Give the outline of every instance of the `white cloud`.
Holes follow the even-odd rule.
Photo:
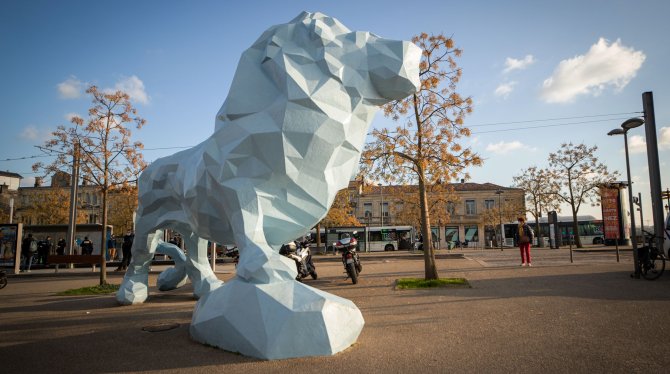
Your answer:
[[[81,97],[84,83],[78,80],[75,76],[71,76],[66,80],[58,84],[57,87],[60,97],[64,99],[76,99]]]
[[[589,94],[597,96],[608,86],[613,86],[617,90],[623,89],[637,73],[646,58],[644,53],[622,45],[619,39],[610,45],[604,38],[600,38],[589,50],[585,55],[580,55],[573,58],[561,61],[552,75],[543,82],[541,97],[544,101],[551,103],[570,102],[577,96]]]
[[[661,127],[659,131],[658,142],[659,148],[668,149],[670,149],[670,127]]]
[[[628,142],[628,148],[630,153],[633,154],[642,153],[646,153],[647,148],[646,147],[646,142],[644,137],[639,135],[634,135],[629,137]]]
[[[145,90],[144,83],[136,76],[134,75],[129,77],[125,77],[116,83],[113,89],[105,89],[106,92],[118,91],[118,90],[122,91],[126,93],[130,96],[130,99],[139,103],[145,104],[149,104],[149,97]]]
[[[32,125],[28,125],[30,126],[25,127],[21,133],[19,134],[20,138],[27,140],[37,140],[39,137],[39,130],[34,126]]]
[[[515,85],[518,83],[514,81],[509,81],[511,82],[507,82],[501,83],[496,89],[494,93],[496,95],[494,96],[503,97],[505,100],[513,90]]]
[[[517,141],[506,142],[502,141],[498,142],[500,143],[490,144],[486,147],[486,151],[499,154],[505,154],[515,150],[524,148],[524,146],[521,142]]]
[[[514,70],[522,70],[526,68],[535,62],[535,58],[531,55],[526,55],[522,60],[507,57],[505,63],[505,68],[502,73],[507,73]]]

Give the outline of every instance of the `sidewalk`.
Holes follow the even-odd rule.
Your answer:
[[[99,273],[76,271],[55,276],[35,275],[10,277],[8,286],[0,292],[0,350],[3,372],[70,373],[150,372],[189,373],[234,372],[254,373],[291,372],[325,373],[508,372],[634,372],[657,373],[666,372],[670,366],[669,310],[670,306],[670,273],[653,282],[629,278],[632,262],[615,263],[609,253],[601,262],[587,262],[585,257],[573,265],[555,256],[565,256],[566,251],[535,250],[533,268],[518,267],[518,251],[484,251],[478,250],[436,260],[441,277],[466,277],[473,288],[397,291],[392,286],[398,277],[423,277],[423,262],[420,254],[397,253],[364,257],[360,282],[356,286],[344,279],[342,264],[336,261],[318,261],[319,280],[307,284],[352,300],[362,311],[366,324],[357,343],[346,351],[334,356],[270,361],[261,361],[201,345],[190,340],[188,328],[194,305],[190,285],[175,291],[161,293],[151,286],[151,299],[143,305],[119,307],[112,296],[55,297],[57,291],[97,284]],[[234,276],[233,264],[217,265],[217,275],[224,281]],[[157,328],[177,323],[177,328],[160,332],[146,332],[143,328]],[[109,272],[110,283],[119,283],[123,274]],[[150,284],[155,285],[156,267],[150,276]]]

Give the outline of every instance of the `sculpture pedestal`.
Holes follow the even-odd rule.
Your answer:
[[[196,305],[190,329],[191,337],[196,341],[230,351],[263,359],[278,359],[309,356],[332,355],[345,349],[355,343],[364,325],[364,320],[360,311],[353,302],[306,285],[294,280],[261,284],[249,283],[237,277],[202,297]]]

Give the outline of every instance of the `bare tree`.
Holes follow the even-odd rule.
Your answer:
[[[589,203],[593,206],[599,204],[598,186],[612,182],[619,176],[617,171],[610,173],[605,165],[601,163],[595,155],[598,146],[588,147],[583,144],[574,145],[570,143],[563,143],[558,151],[549,155],[549,164],[548,177],[555,181],[558,188],[552,193],[557,199],[570,205],[573,219],[573,230],[577,247],[581,248],[582,244],[579,235],[577,215],[582,203]]]
[[[541,169],[536,166],[532,166],[522,171],[519,175],[513,177],[515,187],[523,189],[525,193],[527,211],[535,218],[536,224],[536,234],[538,237],[538,247],[544,246],[541,237],[540,224],[539,220],[541,216],[542,211],[560,210],[560,204],[556,196],[553,192],[559,190],[559,186],[557,181],[550,177],[549,171],[545,169]]]
[[[429,198],[427,191],[431,185],[456,179],[460,176],[468,178],[465,168],[471,165],[481,165],[482,159],[469,148],[464,148],[459,142],[459,138],[470,136],[470,130],[463,125],[463,118],[472,111],[472,98],[462,98],[455,90],[463,72],[457,65],[454,58],[461,56],[461,50],[454,47],[454,41],[442,35],[430,35],[423,33],[411,40],[424,50],[419,68],[421,84],[419,91],[404,99],[390,103],[384,107],[384,113],[397,121],[402,118],[402,123],[392,130],[386,128],[372,130],[373,140],[367,144],[362,157],[362,167],[368,178],[399,184],[418,184],[421,230],[424,242],[425,279],[439,279],[435,263],[435,259],[431,244]]]
[[[70,161],[73,155],[80,160],[82,178],[91,184],[99,187],[103,199],[101,245],[103,252],[101,258],[100,285],[106,284],[106,265],[104,253],[106,248],[106,229],[108,221],[108,195],[111,187],[127,184],[133,180],[146,165],[140,152],[143,146],[140,142],[131,143],[131,131],[127,125],[133,123],[138,130],[145,124],[145,120],[137,116],[137,112],[130,101],[129,95],[121,91],[107,93],[98,90],[96,86],[90,86],[86,92],[92,96],[93,105],[88,112],[88,121],[76,116],[71,121],[72,125],[68,127],[61,125],[53,133],[53,138],[45,142],[41,149],[56,154],[55,160],[50,164],[35,163],[32,170],[41,170],[50,175],[59,170],[67,169],[71,166]]]

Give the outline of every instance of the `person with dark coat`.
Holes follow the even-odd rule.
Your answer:
[[[65,253],[66,242],[64,238],[60,238],[57,243],[56,252],[57,255],[64,255]]]
[[[521,259],[521,266],[526,266],[526,262],[528,266],[532,266],[531,260],[530,249],[532,241],[534,237],[534,233],[532,229],[527,225],[525,221],[525,217],[518,217],[518,224],[517,228],[514,233],[514,239],[520,249]]]
[[[82,255],[92,255],[93,249],[93,245],[92,241],[87,238],[89,237],[85,237],[81,244]]]
[[[134,238],[134,234],[129,231],[124,237],[122,245],[122,251],[123,257],[122,261],[120,265],[115,271],[122,271],[126,270],[129,265],[132,255],[131,251]]]
[[[46,239],[38,242],[38,246],[37,261],[36,263],[46,265],[47,261],[48,255],[50,255],[53,248],[53,244],[50,236],[47,236]]]

